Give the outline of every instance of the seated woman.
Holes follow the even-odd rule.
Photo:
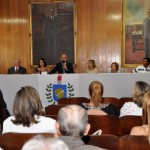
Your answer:
[[[42,111],[42,104],[39,95],[35,89],[33,87],[29,86],[24,86],[26,87],[22,87],[16,94],[13,106],[13,112],[14,116],[11,116],[6,119],[3,124],[3,130],[2,132],[3,134],[8,132],[27,133],[46,133],[44,132],[50,133],[54,133],[56,132],[55,125],[56,121],[55,120],[48,117],[42,116],[43,112]]]
[[[47,62],[43,59],[45,58],[41,58],[38,63],[38,67],[36,69],[36,73],[41,74],[43,72],[47,72],[48,70],[46,63]]]
[[[142,116],[142,111],[143,97],[146,92],[150,90],[150,85],[148,83],[141,81],[137,81],[134,86],[133,93],[133,102],[126,102],[122,107],[120,110],[120,117],[128,115]]]
[[[119,71],[119,64],[117,62],[113,62],[111,65],[111,67],[109,71],[107,72],[112,73],[118,73]]]
[[[148,92],[144,95],[143,102],[143,114],[142,116],[143,126],[137,126],[133,127],[130,133],[130,135],[148,136],[148,140],[150,144],[150,119],[149,121],[150,117],[150,108],[149,110],[150,106],[150,91]]]
[[[101,104],[101,100],[103,95],[103,84],[101,82],[97,81],[94,81],[90,83],[89,87],[90,103],[82,103],[82,105],[81,106],[86,109],[88,110],[88,114],[92,114],[94,115],[99,113],[97,112],[100,111],[99,115],[100,114],[101,115],[107,115],[105,114],[119,116],[119,112],[118,112],[116,107],[112,104]]]
[[[95,60],[90,59],[92,60],[88,60],[88,69],[84,72],[87,73],[98,73],[98,68],[97,70],[96,65]]]

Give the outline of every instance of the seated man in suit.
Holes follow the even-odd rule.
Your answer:
[[[25,68],[21,66],[21,62],[20,59],[16,59],[15,61],[14,59],[14,66],[8,69],[8,74],[26,74],[26,69]]]
[[[72,63],[68,62],[67,61],[67,55],[66,54],[62,54],[60,58],[60,61],[62,62],[57,63],[55,67],[50,71],[50,74],[58,72],[59,73],[74,73],[73,67]]]

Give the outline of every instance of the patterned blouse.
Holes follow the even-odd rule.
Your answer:
[[[82,103],[81,106],[87,110],[101,110],[105,112],[109,115],[112,115],[119,116],[119,112],[116,107],[112,104],[101,104],[98,106],[91,106],[86,103]]]
[[[120,117],[129,115],[138,116],[142,116],[142,108],[139,107],[136,103],[132,102],[126,102],[122,107],[120,110]]]

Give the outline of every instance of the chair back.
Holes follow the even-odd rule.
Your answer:
[[[59,99],[58,104],[69,105],[74,104],[81,105],[83,103],[89,103],[90,101],[88,98],[84,97],[74,97],[70,98],[63,98]]]
[[[150,150],[150,146],[149,144],[146,136],[136,136],[130,135],[126,135],[119,138],[119,146],[120,150]]]
[[[37,135],[43,135],[45,137],[53,137],[54,135],[50,133],[6,133],[0,136],[0,147],[5,150],[21,150],[22,147],[28,140]]]
[[[104,115],[88,115],[89,117],[89,122],[91,126],[91,128],[89,132],[89,135],[93,134],[95,132],[100,129],[102,130],[102,134],[112,134],[118,136],[119,120],[120,119],[116,116]]]
[[[46,107],[45,108],[45,115],[58,115],[59,110],[66,105],[62,105],[58,104],[59,105],[49,105]]]
[[[130,134],[131,129],[135,126],[141,126],[142,124],[142,117],[140,116],[122,116],[124,117],[120,117],[119,120],[119,131],[118,132],[119,136],[128,135]]]
[[[112,150],[119,150],[119,138],[117,136],[109,134],[104,134],[102,135],[95,135],[85,136],[81,139],[83,140],[85,144],[92,145],[102,148]]]

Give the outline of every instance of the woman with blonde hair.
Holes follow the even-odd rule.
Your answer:
[[[89,73],[98,73],[98,68],[97,70],[95,60],[91,59],[89,60],[88,61],[88,67],[86,71],[84,72]]]
[[[82,107],[88,110],[88,114],[96,114],[100,111],[102,113],[98,113],[103,115],[105,115],[103,114],[114,115],[118,116],[119,114],[119,112],[118,112],[116,107],[112,104],[102,104],[101,102],[103,94],[104,88],[102,83],[98,81],[94,81],[90,83],[89,88],[90,103],[82,103]]]
[[[143,126],[136,126],[132,128],[130,135],[139,135],[148,136],[148,140],[150,144],[150,91],[148,91],[144,96],[143,109],[143,113],[142,118]]]
[[[128,115],[142,116],[142,109],[143,101],[143,97],[146,92],[150,90],[150,85],[147,83],[143,81],[137,81],[134,86],[133,92],[132,96],[133,94],[133,101],[131,102],[126,102],[122,107],[120,110],[120,117]]]
[[[50,133],[54,133],[56,132],[55,125],[55,120],[48,117],[42,116],[43,113],[42,108],[42,104],[38,93],[35,88],[34,88],[30,86],[24,86],[26,87],[22,87],[16,94],[13,106],[13,113],[14,115],[9,117],[4,121],[3,126],[3,134],[8,132],[27,133],[46,133],[44,132]]]

